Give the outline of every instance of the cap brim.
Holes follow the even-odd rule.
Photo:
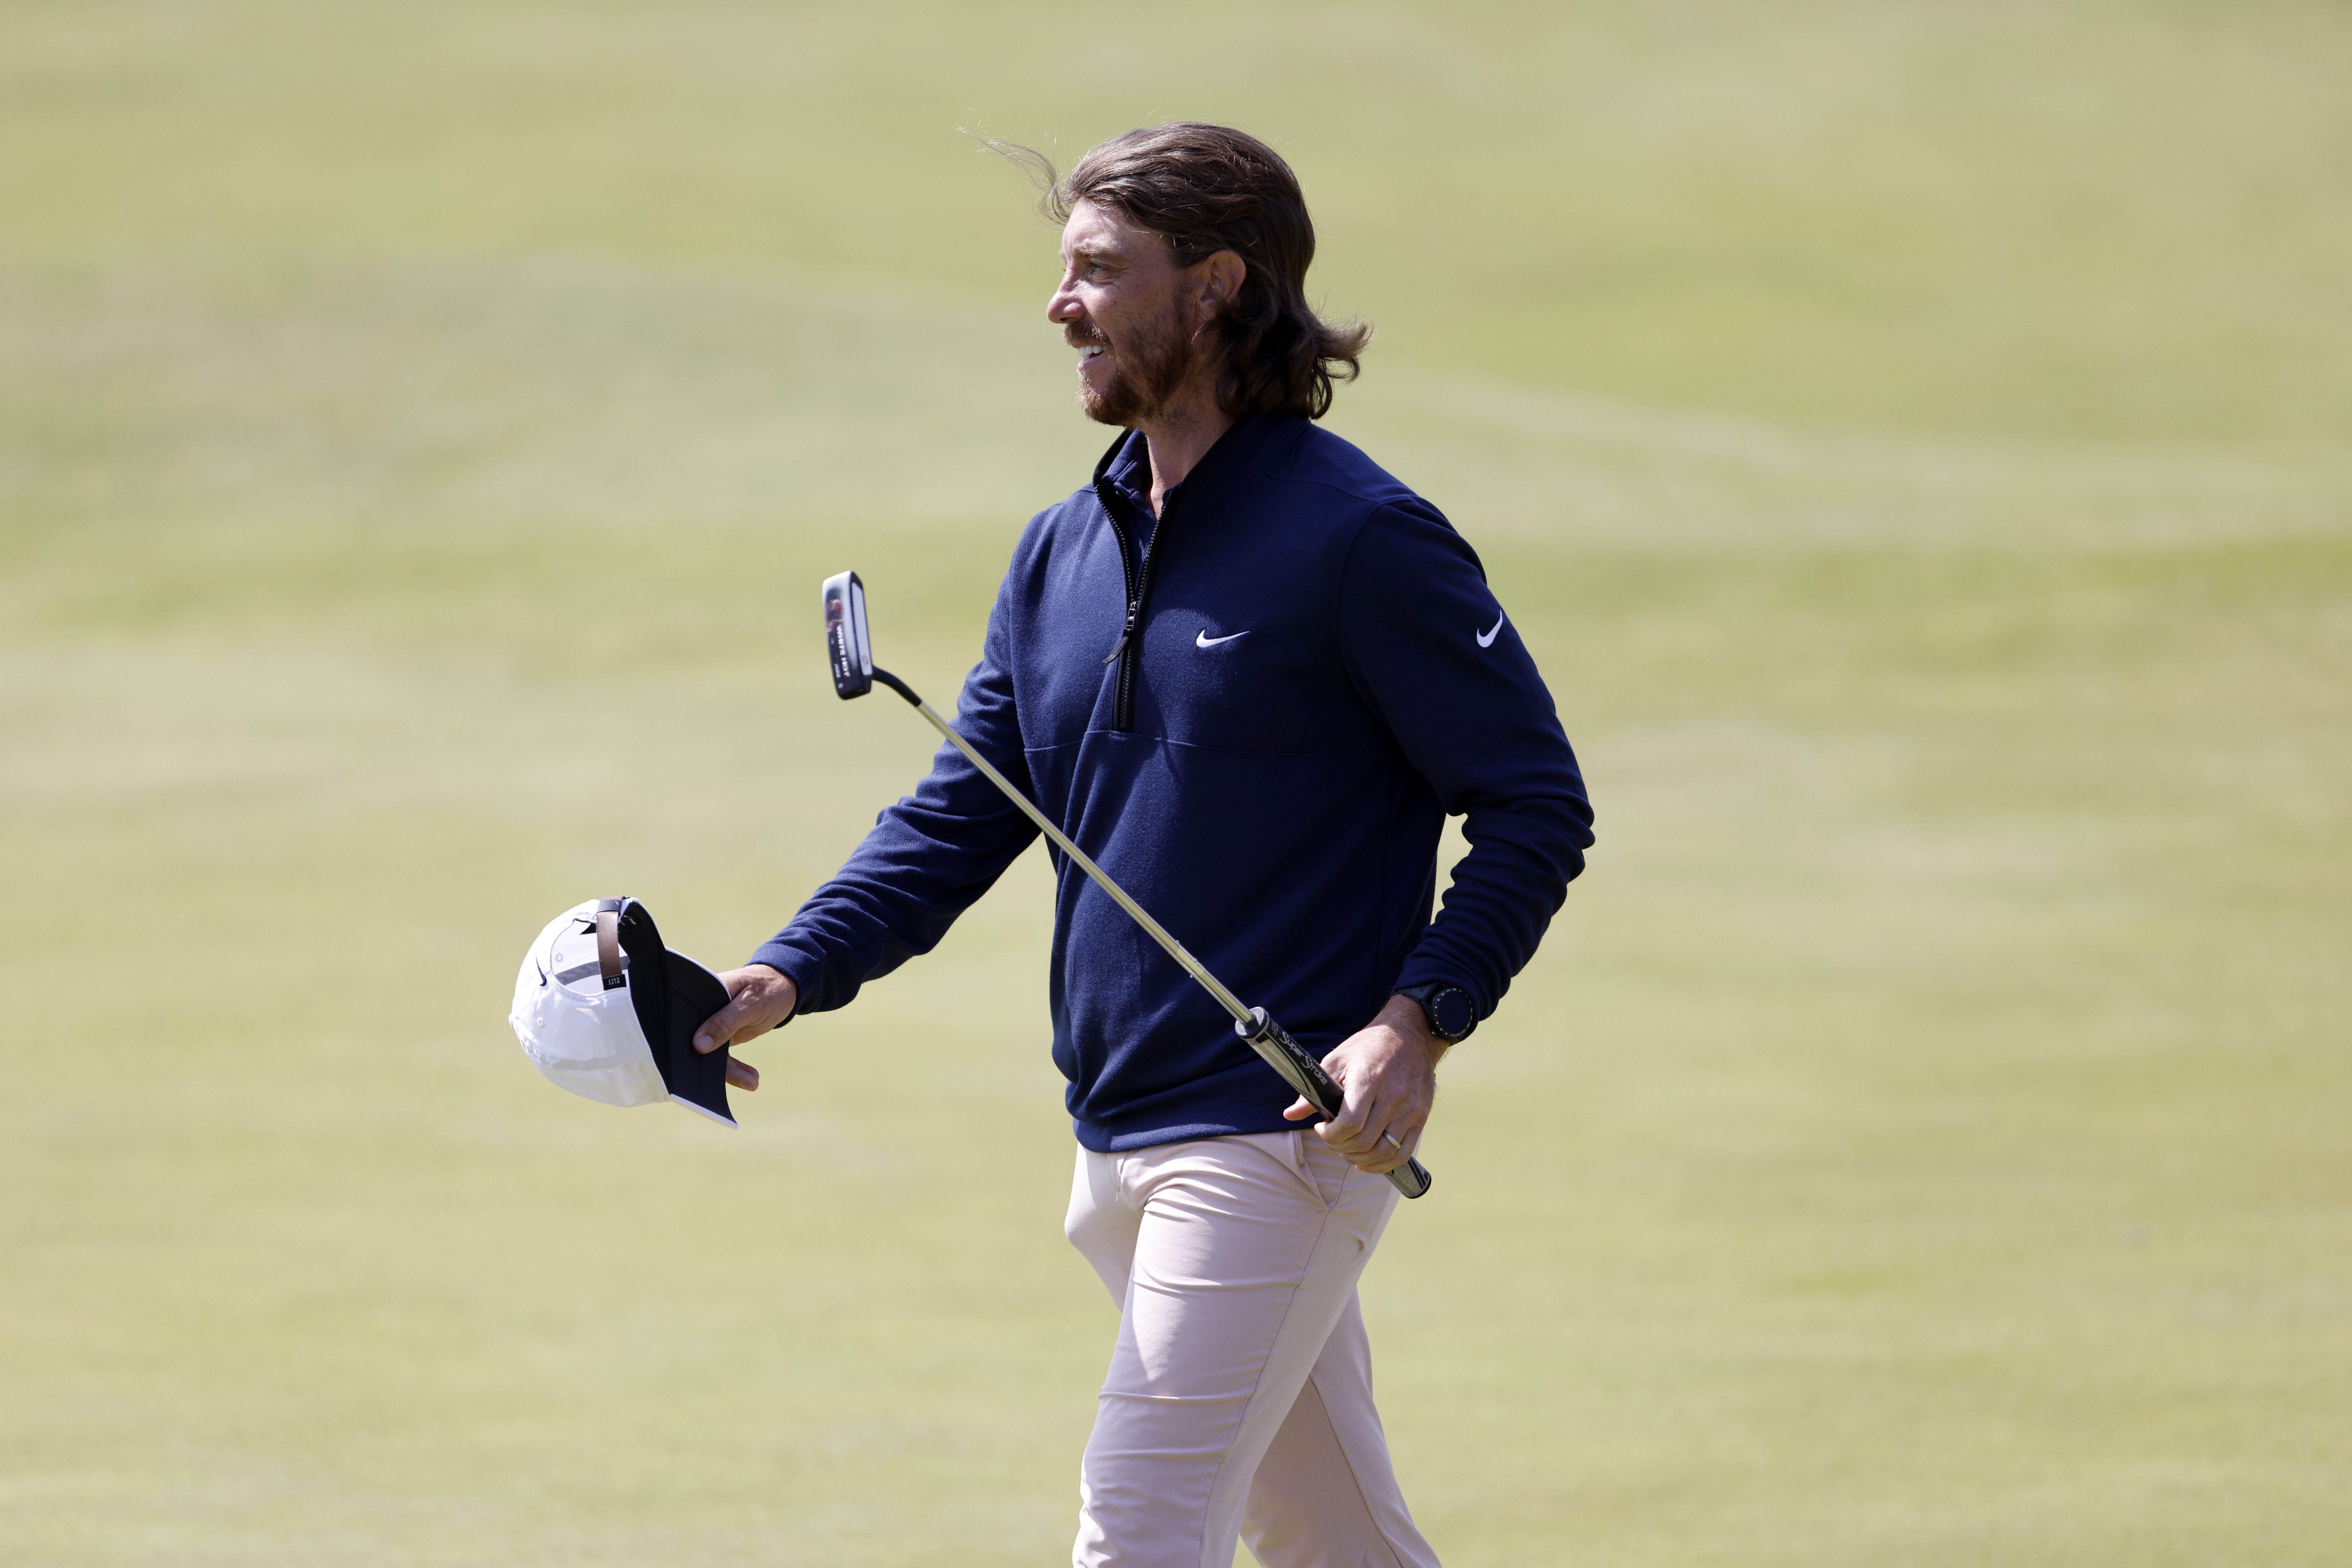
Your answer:
[[[729,1004],[730,994],[716,975],[695,961],[665,948],[648,910],[632,899],[622,912],[618,938],[629,955],[633,1006],[660,1076],[672,1099],[730,1127],[737,1126],[726,1096],[726,1070],[730,1052],[725,1045],[707,1054],[695,1050],[692,1038],[701,1025]]]
[[[686,955],[664,950],[668,1022],[664,1048],[656,1048],[656,1060],[673,1099],[731,1127],[736,1125],[728,1102],[726,1069],[731,1053],[723,1046],[707,1054],[695,1050],[692,1038],[701,1025],[728,1005],[731,997],[714,973]]]

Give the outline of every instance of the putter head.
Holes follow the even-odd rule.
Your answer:
[[[853,570],[825,579],[822,589],[828,658],[837,696],[845,700],[864,696],[872,689],[874,670],[864,589],[857,575]]]

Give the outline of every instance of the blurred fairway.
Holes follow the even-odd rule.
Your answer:
[[[738,1131],[565,1098],[530,1071],[503,1024],[515,963],[541,921],[583,896],[637,893],[684,951],[740,963],[923,767],[929,731],[893,705],[839,706],[818,668],[815,582],[856,564],[895,667],[939,697],[965,668],[1019,522],[1082,480],[1102,440],[1069,408],[1068,357],[1041,320],[1053,247],[1017,180],[953,134],[960,123],[1059,146],[1170,116],[1227,118],[1270,135],[1301,167],[1326,239],[1319,284],[1383,334],[1331,421],[1456,519],[1546,670],[1591,779],[1601,841],[1538,960],[1444,1077],[1431,1200],[1402,1211],[1365,1287],[1392,1440],[1415,1511],[1450,1564],[2340,1564],[2352,1559],[2352,15],[2337,5],[1115,7],[156,5],[0,5],[0,1555],[5,1564],[1040,1564],[1066,1559],[1078,1457],[1115,1316],[1058,1231],[1071,1146],[1045,1042],[1045,870],[1034,852],[932,958],[748,1054],[768,1075]]]

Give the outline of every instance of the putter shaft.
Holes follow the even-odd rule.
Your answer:
[[[1236,1020],[1236,1032],[1311,1105],[1327,1119],[1336,1118],[1341,1107],[1340,1091],[1319,1063],[1295,1043],[1265,1009],[1247,1007],[1047,817],[1031,800],[902,680],[876,666],[871,677],[900,695],[1013,804]],[[1418,1161],[1408,1157],[1405,1164],[1387,1173],[1388,1179],[1409,1199],[1427,1193],[1433,1178]],[[1402,1144],[1385,1132],[1384,1139],[1402,1152]]]
[[[1231,1014],[1237,1023],[1253,1023],[1251,1010],[1245,1006],[1025,796],[923,700],[896,678],[877,668],[873,677],[902,696],[1038,826],[1059,849],[1077,865]]]

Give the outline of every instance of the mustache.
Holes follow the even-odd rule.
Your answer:
[[[1094,346],[1108,347],[1108,339],[1098,332],[1081,332],[1073,328],[1064,330],[1065,344],[1073,349]]]

